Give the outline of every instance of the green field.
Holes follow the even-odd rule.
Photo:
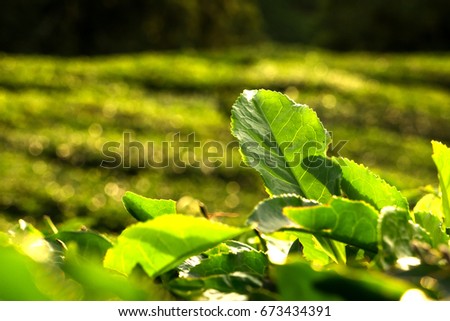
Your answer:
[[[0,54],[0,123],[2,147],[0,151],[0,213],[9,220],[26,217],[30,221],[39,223],[44,215],[50,216],[55,223],[82,224],[103,230],[118,230],[131,222],[121,204],[121,197],[127,189],[149,197],[178,199],[188,195],[203,201],[211,212],[248,212],[265,195],[259,176],[249,169],[239,166],[239,154],[235,149],[232,155],[234,166],[183,168],[172,166],[164,168],[138,168],[138,159],[131,159],[131,168],[107,169],[99,166],[104,159],[102,148],[106,142],[121,142],[125,131],[135,141],[160,143],[171,139],[178,132],[183,138],[193,132],[200,142],[218,141],[225,145],[233,140],[229,127],[230,108],[243,89],[266,88],[284,92],[299,103],[306,103],[315,109],[327,129],[333,133],[334,145],[343,140],[348,141],[338,153],[364,164],[414,198],[416,189],[427,184],[438,185],[436,173],[431,157],[431,139],[450,144],[450,54],[398,54],[334,53],[317,50],[291,47],[265,46],[257,48],[238,48],[228,51],[148,53],[118,56],[67,58]]]

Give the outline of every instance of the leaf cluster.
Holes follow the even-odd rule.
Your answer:
[[[0,299],[68,299],[103,300],[108,299],[141,300],[185,299],[314,300],[397,300],[418,292],[423,299],[444,299],[450,297],[450,251],[449,247],[450,207],[450,148],[433,140],[433,159],[437,167],[440,188],[425,195],[412,209],[401,192],[365,167],[345,158],[328,156],[331,138],[312,108],[297,103],[280,93],[263,90],[243,91],[233,106],[231,131],[238,140],[243,161],[260,173],[269,197],[258,203],[249,215],[241,215],[246,224],[233,224],[229,218],[210,214],[200,209],[197,216],[180,212],[175,201],[147,198],[128,191],[123,198],[124,207],[138,222],[129,226],[114,240],[92,231],[59,230],[48,220],[48,231],[41,232],[23,220],[7,234],[0,234],[0,255],[5,263],[0,268],[1,284]]]

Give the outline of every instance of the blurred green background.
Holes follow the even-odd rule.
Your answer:
[[[450,41],[450,2],[441,0],[430,1],[341,1],[323,0],[311,1],[167,0],[163,1],[85,0],[15,0],[0,4],[0,214],[5,220],[12,221],[23,217],[32,222],[47,214],[57,223],[81,222],[100,230],[118,231],[131,221],[121,204],[121,196],[127,189],[149,197],[178,199],[188,195],[203,201],[210,211],[237,212],[247,213],[265,194],[261,179],[253,170],[239,166],[239,152],[232,153],[235,166],[213,168],[139,168],[136,157],[131,160],[131,168],[106,169],[99,166],[105,158],[101,150],[106,141],[121,142],[123,133],[128,131],[134,141],[157,143],[169,140],[179,131],[183,137],[194,132],[200,142],[218,141],[226,145],[234,140],[230,133],[230,107],[243,89],[266,88],[284,92],[298,102],[308,104],[316,110],[327,129],[332,132],[335,146],[341,141],[348,141],[338,153],[366,165],[410,196],[412,203],[425,184],[437,185],[436,173],[430,155],[432,138],[450,144]]]

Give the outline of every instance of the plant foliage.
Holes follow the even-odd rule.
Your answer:
[[[450,185],[450,149],[442,143],[433,142],[433,159],[436,163],[440,185],[439,193],[425,195],[412,210],[399,191],[365,167],[345,158],[327,156],[331,137],[311,108],[296,103],[283,94],[265,90],[243,91],[232,107],[232,132],[239,141],[241,154],[246,164],[256,169],[262,177],[269,197],[258,204],[242,226],[232,226],[211,216],[197,217],[177,212],[175,202],[170,200],[153,200],[129,192],[124,195],[123,202],[129,213],[140,222],[129,226],[115,239],[90,231],[57,230],[52,224],[50,231],[41,232],[23,220],[7,234],[0,234],[0,254],[2,258],[0,298],[33,300],[64,299],[102,300],[107,299],[142,300],[187,299],[217,299],[222,298],[280,300],[338,300],[342,299],[397,300],[413,289],[430,299],[448,299],[450,295],[449,205]]]

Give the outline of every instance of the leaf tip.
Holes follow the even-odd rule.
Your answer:
[[[244,90],[242,94],[248,101],[252,100],[257,93],[259,91],[255,89],[253,90]]]

